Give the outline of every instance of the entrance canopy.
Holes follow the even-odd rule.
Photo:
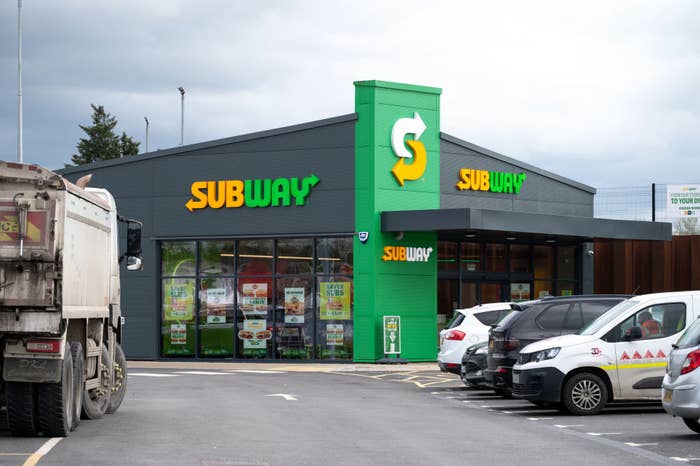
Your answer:
[[[383,232],[437,231],[439,239],[445,240],[472,234],[504,239],[527,238],[546,241],[571,242],[591,241],[597,239],[666,240],[672,240],[672,227],[671,223],[618,220],[504,211],[467,208],[454,209],[391,211],[381,212],[381,228]]]

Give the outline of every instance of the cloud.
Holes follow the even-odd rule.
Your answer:
[[[177,86],[185,86],[185,142],[198,142],[353,112],[353,80],[383,79],[442,87],[442,129],[453,135],[593,186],[640,185],[654,182],[700,182],[687,168],[700,151],[700,97],[695,89],[700,77],[700,33],[694,25],[700,9],[696,2],[469,2],[278,1],[257,3],[220,1],[118,2],[24,0],[25,159],[56,168],[68,161],[82,133],[77,126],[89,122],[91,103],[102,105],[119,120],[119,129],[145,142],[145,115],[150,119],[150,150],[179,144],[180,102]],[[16,4],[7,1],[0,8],[0,158],[14,159],[16,152]]]

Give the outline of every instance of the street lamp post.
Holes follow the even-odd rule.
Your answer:
[[[148,118],[144,116],[144,118],[146,125],[146,151],[144,152],[148,153],[149,151],[149,122]]]
[[[23,163],[23,115],[22,92],[22,17],[21,13],[22,5],[22,0],[18,0],[18,157],[18,162]]]
[[[183,87],[178,87],[181,97],[181,132],[180,145],[181,147],[184,143],[184,101],[185,91]]]

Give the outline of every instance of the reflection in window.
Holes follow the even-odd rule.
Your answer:
[[[313,261],[313,239],[286,239],[277,241],[277,255],[276,272],[278,275],[283,274],[303,274],[312,273]]]
[[[459,243],[455,242],[439,241],[438,244],[438,257],[437,261],[438,265],[438,270],[443,271],[457,271],[459,268],[458,255],[459,247]]]
[[[278,277],[276,281],[277,290],[276,295],[276,332],[277,356],[281,359],[310,359],[313,355],[312,339],[313,335],[313,297],[312,293],[313,275],[301,275],[299,276],[286,276]]]
[[[205,275],[232,275],[234,272],[234,241],[201,241],[199,244],[199,254],[200,260],[199,273]]]
[[[195,327],[194,323],[195,297],[195,278],[169,278],[162,280],[162,312],[161,317],[162,321],[163,353],[168,356],[193,356],[195,352]]]
[[[510,272],[527,273],[531,272],[530,253],[530,246],[524,245],[516,245],[514,244],[510,246]]]
[[[317,316],[318,320],[317,353],[320,359],[341,360],[351,359],[353,351],[353,322],[352,299],[352,280],[340,277],[332,280],[319,278],[317,284],[318,288],[318,311]]]
[[[554,274],[554,259],[553,248],[549,246],[534,246],[534,274],[535,278],[546,279],[551,279]],[[539,295],[535,296],[539,298]]]
[[[161,250],[161,276],[194,276],[196,271],[195,264],[196,259],[195,252],[195,242],[172,242],[162,243]]]
[[[506,272],[506,244],[486,244],[486,267],[488,271],[495,272]]]
[[[316,241],[317,255],[317,272],[324,274],[338,273],[352,275],[353,271],[353,238],[323,238]]]
[[[557,247],[557,270],[558,278],[572,280],[575,278],[575,248],[571,246],[567,247]]]
[[[481,263],[482,249],[482,244],[478,243],[462,243],[461,259],[462,269],[464,271],[481,271],[482,269]]]
[[[238,273],[244,275],[272,275],[273,240],[268,240],[262,239],[260,240],[242,240],[238,242]]]
[[[199,310],[200,348],[200,354],[209,357],[224,357],[233,355],[234,327],[234,298],[235,290],[233,278],[202,278],[200,282],[199,298],[200,306]]]

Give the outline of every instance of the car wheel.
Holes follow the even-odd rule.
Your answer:
[[[697,433],[700,433],[700,419],[687,418],[683,418],[683,421],[686,425],[689,428],[693,431]]]
[[[608,396],[608,391],[605,382],[597,375],[590,373],[581,373],[575,375],[565,384],[562,397],[564,406],[571,414],[580,415],[586,415],[595,414],[601,411],[607,402]]]
[[[495,388],[494,391],[497,395],[501,396],[508,399],[513,398],[512,394],[512,390],[507,388]]]

